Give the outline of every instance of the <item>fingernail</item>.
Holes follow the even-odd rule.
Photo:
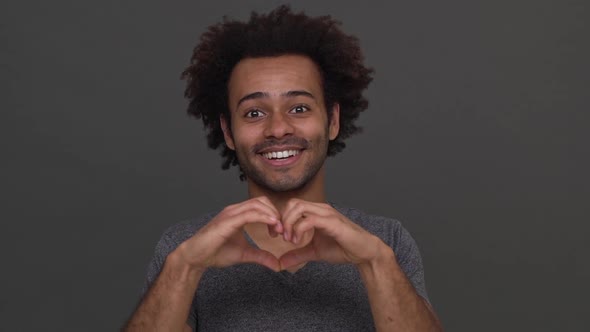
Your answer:
[[[283,234],[284,240],[287,241],[288,241],[288,232],[285,230]]]
[[[296,245],[298,243],[298,239],[297,235],[294,235],[293,237],[293,241]]]

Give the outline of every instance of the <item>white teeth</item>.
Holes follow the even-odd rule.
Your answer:
[[[281,159],[297,155],[300,152],[297,150],[286,150],[284,151],[272,152],[264,153],[263,156],[268,159]]]

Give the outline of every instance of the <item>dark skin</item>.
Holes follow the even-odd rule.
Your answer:
[[[418,295],[398,264],[393,250],[377,237],[357,225],[326,203],[324,188],[324,165],[327,142],[337,137],[339,126],[339,107],[335,104],[330,121],[324,106],[319,71],[313,62],[302,56],[289,55],[271,58],[246,59],[239,63],[232,73],[229,85],[229,102],[231,113],[231,129],[226,119],[221,119],[227,146],[236,151],[242,164],[251,172],[259,172],[260,176],[255,181],[248,177],[248,190],[250,199],[227,207],[192,237],[185,241],[169,255],[160,274],[127,325],[126,331],[191,331],[186,323],[189,309],[202,274],[210,267],[225,267],[240,263],[260,264],[274,271],[286,270],[295,271],[311,261],[323,261],[335,264],[353,264],[358,268],[367,292],[377,331],[442,331],[441,325],[429,304]],[[285,146],[279,144],[269,150],[255,151],[251,148],[263,140],[298,142],[287,138],[296,137],[309,142],[304,149],[296,144]],[[268,159],[268,152],[291,154],[297,149],[297,154],[281,160]],[[242,234],[244,229],[259,247],[250,246]],[[308,93],[294,96],[289,91],[304,91]],[[244,96],[256,96],[245,101]],[[290,190],[277,191],[276,187]]]

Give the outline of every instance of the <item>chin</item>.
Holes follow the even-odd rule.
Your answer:
[[[267,190],[274,192],[287,192],[296,191],[302,189],[308,183],[310,179],[303,177],[297,179],[289,177],[276,180],[265,179],[261,179],[256,177],[249,177],[256,185]]]
[[[303,189],[314,181],[322,167],[326,158],[309,161],[307,160],[299,160],[298,165],[292,167],[280,169],[271,169],[265,165],[257,165],[255,161],[248,163],[243,163],[242,170],[248,180],[254,185],[266,191],[281,193],[298,191]],[[242,159],[238,153],[238,160]]]

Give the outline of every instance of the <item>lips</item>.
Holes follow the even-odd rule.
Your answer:
[[[272,151],[261,153],[261,155],[268,159],[282,159],[291,157],[296,155],[300,153],[301,150],[297,149],[284,149],[286,150]]]
[[[253,146],[251,150],[255,153],[262,154],[260,153],[275,152],[293,150],[303,150],[309,148],[309,142],[303,138],[292,136],[280,140],[274,139],[269,139],[259,143]]]
[[[290,165],[296,162],[300,157],[303,150],[304,149],[291,147],[285,148],[278,148],[274,147],[276,148],[266,150],[259,153],[258,154],[265,162],[273,166],[283,166]]]
[[[272,166],[284,166],[294,164],[301,156],[303,151],[309,147],[309,142],[301,137],[291,136],[280,140],[274,139],[269,139],[253,146],[252,151],[258,155],[266,163]]]

